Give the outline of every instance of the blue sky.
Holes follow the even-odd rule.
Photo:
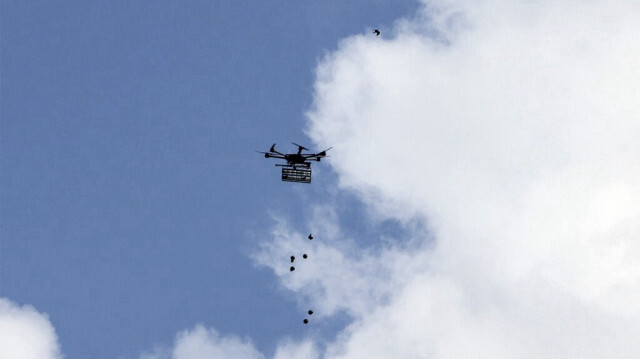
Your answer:
[[[205,2],[2,2],[1,123],[0,359],[121,358],[156,359],[244,358],[248,359],[497,358],[636,358],[640,348],[640,132],[639,2],[632,0],[601,2],[537,0],[457,0],[344,2],[330,1]],[[319,150],[333,145],[328,159],[315,165],[312,185],[281,183],[279,169],[253,150],[266,150],[275,141],[281,150],[292,149],[291,140]],[[289,255],[310,254],[291,274]],[[301,324],[309,307],[315,311],[308,326]]]
[[[302,317],[293,300],[279,288],[273,273],[254,266],[248,254],[268,235],[274,212],[298,219],[306,213],[307,203],[323,196],[325,186],[336,182],[328,168],[309,186],[280,183],[278,170],[256,153],[277,142],[282,150],[291,149],[289,142],[310,143],[303,133],[306,123],[304,114],[310,106],[315,63],[344,37],[391,25],[394,19],[412,12],[418,5],[411,1],[91,1],[2,1],[1,136],[1,220],[0,295],[20,304],[29,304],[49,315],[66,358],[131,358],[159,343],[170,344],[176,332],[200,323],[242,336],[249,335],[260,350],[273,351],[278,337],[300,335]]]

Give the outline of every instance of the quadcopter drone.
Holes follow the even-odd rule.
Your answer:
[[[290,153],[286,154],[280,152],[275,149],[275,144],[273,144],[268,152],[255,151],[259,153],[263,153],[265,158],[272,158],[283,159],[288,163],[284,164],[276,164],[276,166],[282,167],[282,181],[295,182],[310,183],[311,179],[311,161],[315,161],[319,162],[322,158],[327,157],[326,152],[332,148],[329,148],[318,153],[304,153],[301,151],[309,151],[308,149],[301,145],[294,143],[293,144],[299,147],[297,153]]]
[[[301,145],[294,143],[293,144],[299,147],[297,153],[285,154],[275,150],[275,144],[273,144],[268,152],[255,151],[264,154],[265,158],[275,158],[287,160],[287,164],[276,164],[276,166],[283,166],[302,167],[309,168],[311,164],[309,161],[314,160],[319,162],[322,158],[327,156],[325,152],[331,149],[331,147],[318,153],[302,153],[303,150],[308,151],[308,149]]]

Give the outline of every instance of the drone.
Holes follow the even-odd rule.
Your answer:
[[[291,153],[287,154],[280,152],[275,149],[275,144],[273,144],[268,152],[256,151],[256,152],[264,154],[264,158],[271,158],[284,159],[287,164],[277,164],[275,165],[282,168],[282,181],[295,182],[310,183],[311,179],[311,161],[315,161],[319,162],[322,158],[327,157],[326,152],[330,150],[332,147],[317,153],[304,153],[301,151],[311,151],[304,146],[294,143],[292,143],[298,147],[297,153]]]
[[[302,153],[303,150],[308,151],[310,150],[301,145],[295,143],[291,143],[298,147],[297,153],[284,154],[280,152],[275,149],[275,144],[272,145],[269,152],[265,152],[257,151],[256,152],[264,154],[265,158],[274,158],[283,159],[287,161],[287,165],[281,164],[276,164],[276,166],[290,166],[294,168],[299,167],[310,168],[311,162],[307,162],[314,160],[319,162],[323,157],[327,157],[326,152],[332,148],[329,148],[318,153]]]

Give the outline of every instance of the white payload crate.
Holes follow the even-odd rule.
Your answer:
[[[303,168],[291,166],[282,166],[282,181],[292,182],[307,183],[311,183],[311,168]]]

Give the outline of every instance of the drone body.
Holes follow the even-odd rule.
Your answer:
[[[268,152],[264,152],[256,151],[264,154],[265,158],[274,158],[283,159],[287,161],[287,166],[294,166],[310,167],[311,163],[307,161],[315,160],[319,162],[324,157],[326,157],[326,151],[330,150],[331,148],[322,151],[318,153],[302,153],[303,150],[310,151],[303,146],[293,143],[295,145],[299,147],[297,153],[293,153],[285,154],[280,152],[275,149],[275,144],[273,144]]]
[[[290,153],[286,154],[280,152],[275,149],[275,144],[273,144],[268,152],[255,151],[264,154],[265,158],[285,159],[286,164],[276,164],[276,166],[282,167],[282,181],[292,182],[311,183],[311,161],[315,161],[319,162],[323,158],[327,156],[325,152],[331,149],[331,148],[322,151],[318,153],[304,153],[301,151],[310,151],[306,148],[298,144],[294,143],[293,144],[299,147],[297,153]]]

